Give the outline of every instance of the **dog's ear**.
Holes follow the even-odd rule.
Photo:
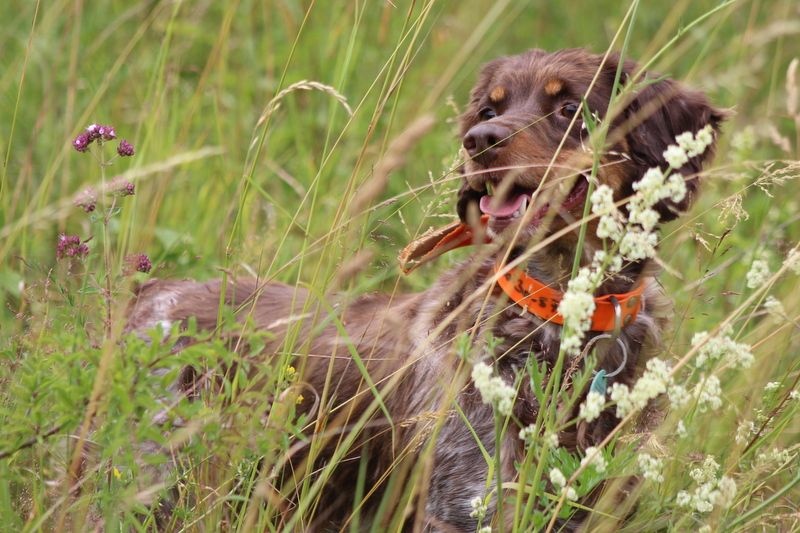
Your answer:
[[[676,137],[685,132],[696,133],[707,125],[712,127],[714,140],[703,153],[692,158],[678,170],[686,180],[687,193],[684,199],[678,203],[665,199],[654,206],[659,213],[662,221],[672,220],[690,208],[696,198],[699,187],[699,176],[704,164],[713,158],[720,125],[729,113],[711,105],[704,93],[690,89],[675,81],[668,79],[654,79],[646,77],[638,83],[623,114],[625,120],[627,152],[639,170],[640,177],[648,168],[657,167],[666,169],[668,165],[663,155],[669,145],[676,144]],[[622,78],[633,76],[633,64],[626,62]]]

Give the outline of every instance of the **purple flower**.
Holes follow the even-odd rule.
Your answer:
[[[119,189],[118,192],[121,196],[130,196],[135,194],[135,185],[131,182],[125,181]]]
[[[79,152],[86,152],[92,140],[88,133],[82,133],[75,138],[72,144],[75,149]]]
[[[152,264],[150,258],[145,254],[135,254],[126,257],[126,261],[130,267],[130,271],[136,271],[145,273],[149,273],[152,268]]]
[[[133,145],[128,142],[129,141],[122,139],[117,148],[117,153],[122,157],[128,157],[134,155],[134,149]]]
[[[75,200],[75,204],[86,212],[88,213],[93,212],[96,208],[96,203],[97,199],[95,191],[90,188],[88,188],[78,195],[77,199]]]
[[[85,243],[82,243],[79,237],[74,235],[67,235],[62,233],[59,236],[57,241],[56,254],[57,259],[61,259],[65,257],[76,257],[80,258],[86,256],[90,250]]]
[[[112,140],[116,138],[116,133],[114,127],[110,126],[104,126],[102,125],[97,127],[97,132],[103,140]]]

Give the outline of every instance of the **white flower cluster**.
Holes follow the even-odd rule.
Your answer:
[[[535,424],[531,424],[524,427],[519,431],[518,435],[520,439],[524,442],[526,446],[530,445],[533,441],[536,435],[536,429]]]
[[[563,317],[562,349],[569,355],[577,355],[582,342],[583,333],[588,330],[591,324],[591,318],[596,306],[593,295],[594,291],[601,279],[601,272],[583,266],[578,272],[576,276],[568,282],[568,289],[564,294],[557,310]]]
[[[786,316],[786,313],[784,308],[782,302],[770,294],[769,296],[767,296],[762,305],[764,309],[771,317],[776,318],[782,318]]]
[[[482,526],[478,531],[478,533],[492,533],[492,531],[491,526]]]
[[[484,501],[484,498],[477,496],[470,500],[470,505],[472,510],[469,516],[478,520],[482,520],[486,515],[488,508]]]
[[[785,265],[786,263],[788,269],[795,273],[795,274],[800,275],[800,250],[796,248],[790,250],[785,260]]]
[[[757,434],[757,429],[755,423],[751,420],[743,420],[737,427],[735,438],[735,442],[738,444],[744,444],[748,442],[751,436]]]
[[[746,275],[746,284],[748,289],[755,289],[765,284],[768,280],[770,276],[770,270],[769,265],[766,259],[761,257],[752,262],[750,269]]]
[[[639,467],[644,478],[657,482],[663,482],[664,478],[662,473],[663,465],[663,460],[654,457],[646,453],[639,453],[637,458]]]
[[[671,144],[663,155],[673,169],[678,169],[686,163],[691,158],[701,154],[713,143],[713,131],[710,125],[707,125],[694,135],[688,131],[681,134],[676,137],[677,146]]]
[[[504,416],[510,416],[516,394],[515,388],[509,385],[500,377],[492,375],[492,368],[481,361],[474,365],[472,372],[472,379],[482,398],[483,403],[490,404],[495,404],[498,412]]]
[[[565,487],[567,480],[564,474],[557,468],[552,468],[549,474],[549,478],[555,489],[566,496],[567,499],[572,501],[577,500],[578,497],[576,491],[571,487]]]
[[[769,452],[763,451],[759,452],[756,458],[757,465],[764,466],[773,463],[777,463],[779,465],[783,465],[793,459],[793,453],[788,449],[782,449],[774,446]]]
[[[607,462],[598,448],[592,446],[585,449],[585,455],[581,461],[581,466],[588,465],[593,467],[599,473],[605,472],[607,466]]]
[[[674,409],[679,409],[688,404],[691,399],[691,396],[688,390],[682,385],[674,383],[668,386],[667,392],[670,402],[671,407]]]
[[[704,412],[709,409],[714,410],[719,409],[722,404],[720,382],[716,375],[710,375],[701,379],[695,388],[694,395],[697,399],[698,408],[700,412]]]
[[[735,481],[729,477],[725,476],[717,477],[719,466],[712,456],[708,456],[701,467],[693,469],[689,474],[698,485],[694,492],[681,491],[677,494],[676,501],[679,506],[694,508],[697,512],[708,513],[712,511],[715,505],[726,508],[731,505],[736,495],[737,489]]]
[[[579,418],[584,420],[587,422],[591,422],[599,417],[605,404],[605,395],[591,390],[584,401],[580,406]]]
[[[750,346],[746,344],[736,342],[731,338],[732,332],[731,328],[727,327],[716,336],[712,337],[706,332],[699,332],[694,335],[692,341],[693,346],[702,345],[694,362],[699,369],[709,363],[722,360],[734,368],[748,368],[754,363],[755,359]]]
[[[626,385],[618,383],[611,384],[610,397],[617,405],[617,416],[622,419],[630,413],[645,407],[648,401],[667,391],[667,388],[671,382],[669,365],[661,359],[653,358],[647,362],[645,371],[631,389]]]

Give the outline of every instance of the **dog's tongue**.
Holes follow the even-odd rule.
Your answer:
[[[485,195],[480,198],[479,206],[482,212],[496,218],[507,218],[512,216],[519,208],[527,196],[524,194],[519,194],[500,202],[497,201],[497,197]]]

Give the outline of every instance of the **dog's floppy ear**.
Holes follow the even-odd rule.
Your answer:
[[[727,112],[712,106],[704,94],[669,79],[649,79],[645,77],[644,81],[639,82],[640,88],[635,88],[624,113],[628,153],[642,174],[651,166],[666,169],[668,165],[663,154],[669,145],[676,144],[675,137],[685,132],[696,133],[709,124],[713,130],[714,142],[701,154],[692,158],[679,170],[686,180],[687,193],[684,199],[677,203],[667,200],[659,202],[655,207],[664,222],[672,220],[690,208],[697,194],[699,186],[699,176],[704,164],[712,159],[721,122],[726,118]],[[624,72],[630,77],[632,63],[626,62]]]

